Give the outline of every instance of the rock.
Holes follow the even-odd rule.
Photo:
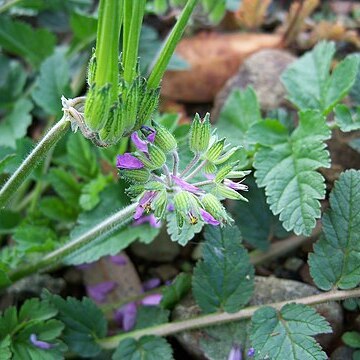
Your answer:
[[[285,90],[279,78],[283,72],[296,58],[287,51],[274,49],[266,49],[257,52],[246,59],[239,69],[236,75],[229,79],[216,97],[214,107],[211,113],[214,119],[218,117],[219,113],[230,93],[235,89],[243,89],[249,86],[253,87],[257,94],[260,106],[262,110],[266,111],[277,108],[284,103],[285,94]]]
[[[185,102],[196,103],[204,103],[213,101],[216,95],[220,90],[228,79],[236,73],[241,63],[251,54],[261,49],[278,47],[281,41],[281,35],[277,34],[257,34],[235,33],[226,34],[216,33],[206,33],[202,32],[193,37],[181,40],[175,52],[189,64],[189,69],[178,71],[167,71],[162,82],[161,91],[162,96],[168,99]]]
[[[296,299],[320,293],[320,291],[314,287],[300,282],[272,277],[263,277],[255,276],[255,289],[253,297],[248,305],[258,305]],[[330,302],[321,304],[315,306],[316,310],[328,320],[333,329],[333,333],[319,336],[317,339],[322,347],[325,349],[337,338],[342,334],[343,314],[341,306],[335,302]],[[206,359],[204,352],[201,346],[201,341],[209,336],[205,329],[188,332],[184,332],[175,336],[178,340],[187,351],[198,359]],[[188,296],[180,303],[175,308],[173,314],[173,320],[184,320],[198,315],[202,313],[192,297]],[[243,323],[245,328],[249,321]]]

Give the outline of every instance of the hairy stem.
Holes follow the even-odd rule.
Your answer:
[[[37,261],[21,268],[9,274],[9,278],[13,282],[30,275],[36,272],[59,264],[69,255],[85,246],[98,237],[116,230],[131,220],[138,203],[134,203],[120,210],[111,216],[107,218],[83,234],[70,241]]]
[[[8,0],[10,1],[6,1],[3,5],[0,6],[0,13],[2,13],[6,11],[11,8],[11,7],[16,5],[22,2],[24,0]]]
[[[207,160],[203,160],[191,173],[184,178],[185,180],[189,180],[190,179],[199,173],[200,170],[207,164]]]
[[[55,124],[25,159],[22,163],[6,182],[0,190],[0,208],[4,207],[22,184],[39,163],[48,153],[51,148],[64,136],[68,129],[70,124],[65,114],[60,121]]]
[[[326,302],[343,300],[351,298],[356,298],[360,296],[360,288],[350,290],[341,290],[328,292],[302,298],[279,302],[266,304],[258,306],[253,306],[245,308],[235,313],[230,314],[224,312],[205,315],[181,321],[173,322],[146,328],[98,340],[99,345],[105,349],[115,349],[121,341],[127,338],[133,338],[138,339],[145,335],[167,336],[181,332],[225,323],[238,320],[250,319],[256,311],[264,306],[270,306],[278,310],[279,310],[285,305],[293,303],[308,305],[314,305]]]
[[[182,172],[181,171],[180,177],[184,177],[198,162],[200,158],[200,154],[198,152],[194,157]]]

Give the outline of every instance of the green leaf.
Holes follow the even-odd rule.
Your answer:
[[[89,263],[97,260],[101,257],[107,255],[114,255],[136,240],[145,241],[150,241],[159,233],[159,229],[153,228],[146,224],[139,226],[126,226],[120,229],[114,231],[108,235],[100,236],[95,240],[66,258],[66,263],[76,265],[84,263]],[[125,190],[123,185],[115,184],[107,187],[100,195],[101,201],[95,208],[88,212],[82,213],[79,217],[78,224],[71,233],[71,240],[85,232],[90,228],[99,223],[110,215],[119,210],[128,204],[128,200],[124,195]]]
[[[91,180],[96,177],[99,171],[96,154],[92,147],[91,143],[80,133],[72,134],[67,143],[67,149],[68,159],[69,163],[73,166],[79,175],[85,179]]]
[[[34,29],[24,22],[12,20],[10,18],[2,17],[0,24],[0,46],[5,50],[9,52],[23,57],[33,66],[38,67],[43,60],[52,53],[56,42],[55,36],[45,29]]]
[[[331,209],[327,211],[323,217],[323,225],[324,237],[319,240],[314,246],[314,253],[309,255],[310,272],[317,286],[324,290],[329,290],[335,287],[343,289],[348,289],[356,287],[360,282],[360,235],[359,231],[360,223],[360,171],[350,170],[341,174],[341,175],[330,195],[330,205]]]
[[[71,49],[80,48],[95,41],[96,38],[97,20],[95,17],[82,13],[78,12],[72,12],[70,19],[70,25],[74,35],[71,45]]]
[[[28,224],[24,223],[17,228],[13,237],[19,247],[20,251],[31,252],[43,252],[53,250],[55,246],[57,238],[55,232],[47,226],[40,225],[36,225]]]
[[[350,55],[340,62],[331,75],[330,70],[333,57],[335,53],[335,44],[332,42],[321,42],[311,51],[307,53],[298,60],[289,66],[282,76],[282,80],[289,95],[289,100],[301,110],[313,109],[318,110],[325,114],[329,113],[339,101],[345,97],[352,87],[355,81],[358,70],[360,57],[356,55]]]
[[[253,178],[249,177],[244,181],[249,187],[249,192],[245,195],[249,202],[237,201],[230,204],[229,209],[236,224],[239,228],[244,238],[244,241],[255,247],[265,252],[269,248],[271,237],[283,238],[290,234],[283,228],[281,223],[277,217],[273,215],[269,208],[269,206],[266,202],[266,198],[263,189],[258,188]]]
[[[81,186],[72,174],[65,170],[60,168],[54,168],[50,170],[47,179],[51,184],[57,194],[69,204],[73,207],[77,207],[81,191]]]
[[[69,69],[68,62],[63,52],[58,51],[46,59],[41,65],[40,70],[40,74],[36,81],[34,90],[32,93],[32,97],[36,104],[42,108],[47,113],[51,115],[60,116],[62,107],[61,98],[62,94],[66,97],[71,96]]]
[[[226,137],[229,142],[230,143],[244,146],[246,148],[250,147],[247,141],[247,133],[251,125],[261,120],[261,114],[259,105],[256,94],[252,88],[248,87],[247,89],[242,91],[238,90],[233,91],[227,99],[220,113],[218,120],[216,124],[218,131],[220,137]]]
[[[19,139],[25,136],[27,131],[28,126],[31,124],[32,118],[29,112],[33,109],[33,105],[28,99],[20,98],[14,105],[11,111],[7,115],[0,123],[0,145],[9,147],[16,148],[16,139]]]
[[[8,275],[8,268],[4,263],[0,262],[0,289],[3,287],[7,286],[11,284],[11,281]],[[2,258],[1,260],[3,260]]]
[[[176,219],[175,212],[169,212],[166,216],[167,224],[167,231],[170,236],[172,241],[177,242],[184,247],[195,235],[195,234],[200,233],[202,229],[204,224],[199,221],[196,225],[192,225],[184,223],[180,232]]]
[[[77,219],[78,213],[76,208],[70,206],[67,202],[62,200],[57,197],[53,196],[47,196],[42,198],[39,204],[39,209],[44,216],[50,219],[56,221],[73,222]]]
[[[164,288],[162,292],[163,296],[160,305],[164,308],[169,310],[173,309],[178,302],[190,291],[191,287],[191,274],[180,273],[175,279],[172,284]]]
[[[255,312],[252,318],[251,342],[253,347],[256,349],[255,358],[257,360],[268,358],[272,360],[326,360],[328,357],[321,349],[312,336],[322,333],[328,333],[332,332],[331,328],[324,318],[318,314],[313,308],[299,304],[287,304],[279,312],[270,307],[263,307]]]
[[[1,95],[0,100],[0,107],[9,106],[19,98],[23,90],[26,80],[26,74],[22,65],[18,62],[10,59],[1,54],[0,55],[0,91]]]
[[[342,341],[348,346],[354,348],[360,348],[360,333],[356,331],[347,331],[349,332],[345,332],[342,336]]]
[[[121,341],[112,358],[114,360],[170,360],[174,359],[172,354],[172,350],[170,346],[165,339],[159,337],[153,336],[144,336],[138,340],[131,339],[131,338]]]
[[[100,194],[104,189],[112,180],[112,175],[108,177],[102,176],[104,175],[99,175],[98,177],[92,180],[82,188],[82,193],[79,200],[80,206],[85,210],[90,210],[94,208],[98,204],[100,200]]]
[[[85,357],[92,357],[101,352],[101,347],[97,344],[96,340],[105,336],[107,331],[107,322],[99,308],[88,298],[84,297],[82,301],[69,297],[66,300],[56,295],[47,294],[43,295],[59,310],[58,319],[66,325],[63,333],[63,337],[70,350]]]
[[[360,129],[360,106],[357,107],[354,113],[346,106],[342,104],[340,104],[336,106],[335,111],[335,119],[336,123],[340,126],[340,129],[344,132],[348,132]]]
[[[157,306],[140,306],[137,311],[137,315],[136,319],[135,330],[167,323],[169,320],[170,311]]]
[[[351,99],[354,104],[360,106],[360,63],[358,69],[358,70],[355,82],[349,94]],[[357,54],[359,55],[360,53],[358,52]]]
[[[7,234],[13,231],[14,228],[19,224],[22,219],[21,215],[18,213],[11,210],[4,209],[0,209],[0,235],[3,234]]]
[[[279,214],[284,227],[288,231],[292,230],[297,234],[309,235],[316,224],[316,219],[320,217],[321,213],[319,200],[325,198],[325,185],[323,176],[316,171],[319,167],[330,167],[330,158],[324,142],[331,134],[323,116],[317,111],[308,110],[299,113],[299,125],[289,136],[285,127],[276,120],[268,120],[255,124],[249,132],[249,138],[258,143],[260,147],[255,156],[254,166],[256,170],[255,175],[257,183],[260,187],[265,187],[265,191],[270,208],[275,215]]]
[[[7,335],[6,337],[1,340],[0,341],[0,349],[1,359],[4,360],[10,360],[12,356],[10,347],[11,343],[11,339],[10,335]]]
[[[215,227],[207,227],[204,236],[206,240],[202,248],[203,254],[203,260],[198,262],[195,268],[192,282],[193,294],[196,301],[205,313],[215,312],[219,310],[225,311],[231,313],[238,311],[247,304],[252,295],[254,287],[254,269],[250,262],[248,254],[241,243],[241,235],[236,226],[223,228]]]

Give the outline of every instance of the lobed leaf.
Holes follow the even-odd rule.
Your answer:
[[[254,278],[254,269],[250,262],[248,254],[241,243],[241,234],[236,226],[223,228],[217,227],[207,227],[204,235],[205,241],[203,245],[203,260],[198,262],[195,268],[192,282],[193,294],[196,301],[201,308],[206,313],[215,312],[221,310],[231,313],[239,310],[248,303],[252,295],[254,287],[253,276]]]
[[[316,219],[320,217],[321,213],[319,200],[325,197],[325,185],[323,176],[316,171],[319,167],[330,167],[330,158],[324,141],[330,137],[330,131],[325,122],[325,118],[318,112],[313,110],[308,110],[299,113],[299,126],[289,135],[285,126],[274,120],[265,120],[254,125],[249,132],[249,138],[258,143],[260,147],[255,156],[254,166],[256,170],[255,175],[257,183],[260,187],[265,187],[265,191],[270,208],[275,215],[279,214],[284,227],[288,231],[292,230],[297,234],[309,235],[316,224]]]
[[[323,290],[329,290],[335,287],[343,289],[348,289],[356,287],[360,282],[360,235],[359,231],[360,225],[360,171],[353,170],[349,170],[341,174],[341,175],[330,195],[330,205],[331,209],[326,212],[323,217],[323,225],[324,237],[319,240],[314,246],[314,253],[309,255],[310,272],[317,286]]]
[[[263,307],[255,312],[252,318],[252,325],[250,338],[252,345],[255,349],[255,359],[258,360],[266,358],[273,360],[299,360],[327,360],[327,355],[321,349],[312,336],[322,333],[331,333],[331,328],[324,318],[318,314],[313,308],[299,304],[287,304],[279,312],[270,307]]]
[[[348,132],[360,129],[360,106],[356,107],[355,111],[353,112],[346,106],[342,104],[340,104],[335,107],[335,120],[338,125],[343,132]]]
[[[191,274],[180,273],[175,279],[172,284],[164,288],[162,292],[163,296],[160,304],[163,308],[171,310],[191,289]]]

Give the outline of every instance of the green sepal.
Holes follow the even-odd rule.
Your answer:
[[[124,127],[123,126],[123,114],[121,105],[118,102],[111,107],[109,112],[107,121],[103,128],[99,132],[99,136],[101,140],[109,144],[115,144],[119,140],[120,140],[123,134]]]
[[[212,192],[219,196],[223,197],[227,199],[238,200],[240,200],[248,202],[248,200],[239,193],[233,189],[230,188],[222,184],[217,184],[216,187],[213,188]]]
[[[154,114],[158,107],[160,92],[160,88],[154,89],[148,89],[146,82],[142,91],[141,100],[138,109],[136,122],[134,130],[137,130],[149,120],[151,119],[153,114]]]
[[[207,212],[209,212],[214,218],[222,223],[232,223],[233,219],[227,214],[226,210],[219,200],[212,194],[208,193],[207,194],[203,196],[201,200],[202,204]]]
[[[129,197],[134,198],[138,196],[143,193],[145,189],[143,184],[135,184],[130,186],[126,189],[126,193]]]
[[[92,55],[89,61],[87,72],[87,82],[90,88],[94,83],[96,70],[97,66],[97,62],[95,54],[95,50],[93,47],[92,51]]]
[[[154,210],[154,214],[157,219],[160,219],[164,217],[167,207],[168,199],[166,190],[161,190],[154,200],[152,204],[152,206]]]
[[[165,185],[162,183],[158,181],[149,181],[144,187],[145,190],[156,191],[160,191],[165,190]]]
[[[221,168],[220,169],[216,175],[215,180],[216,183],[221,183],[227,176],[232,170],[234,168],[238,165],[239,162],[237,162],[230,164],[226,165]]]
[[[205,156],[206,159],[211,162],[215,162],[215,160],[217,160],[221,154],[223,150],[225,141],[225,138],[221,138],[223,139],[217,141],[211,145]]]
[[[195,153],[201,153],[207,150],[209,145],[211,134],[210,114],[208,112],[202,120],[199,115],[200,114],[196,114],[190,128],[190,137],[189,146],[191,151]]]
[[[198,223],[200,219],[200,205],[197,198],[192,194],[186,191],[181,191],[174,196],[174,203],[177,221],[178,221],[179,228],[182,228],[184,221],[185,221],[191,225],[194,225]]]
[[[239,148],[240,150],[240,146],[235,146],[237,147],[233,147],[224,154],[221,156],[216,160],[214,160],[214,164],[219,165],[224,163],[230,159]]]
[[[251,170],[248,170],[244,171],[231,171],[227,176],[228,179],[239,179],[244,177],[250,174],[251,174],[252,171]]]
[[[177,142],[175,138],[164,126],[160,125],[153,121],[152,124],[156,130],[156,134],[154,144],[157,146],[166,153],[168,153],[174,151],[177,147]]]
[[[160,168],[164,165],[166,161],[166,157],[164,153],[160,148],[155,145],[151,143],[149,143],[148,146],[148,150],[150,161],[152,165],[152,169],[156,169]]]
[[[135,183],[145,183],[149,180],[150,175],[149,171],[145,169],[137,169],[133,170],[121,170],[119,171],[120,177],[121,177],[128,181]]]
[[[204,172],[207,174],[212,174],[216,173],[217,169],[216,165],[215,164],[211,162],[207,162],[204,168]]]
[[[137,77],[123,93],[124,107],[124,114],[123,118],[124,122],[124,131],[125,135],[132,133],[136,123],[137,114],[137,110],[139,105],[139,99],[140,95],[139,95],[141,83],[141,79]],[[125,95],[125,100],[124,98]]]

